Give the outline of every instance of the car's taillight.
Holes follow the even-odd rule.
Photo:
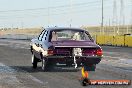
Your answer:
[[[100,48],[96,50],[96,55],[98,56],[102,56],[103,55],[102,48],[101,50]]]
[[[54,51],[52,50],[48,50],[48,55],[53,55],[54,53]]]

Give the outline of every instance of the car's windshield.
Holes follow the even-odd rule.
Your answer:
[[[87,35],[85,31],[71,30],[60,30],[62,31],[58,30],[60,31],[53,31],[51,32],[52,36],[51,41],[56,41],[67,40],[71,40],[84,41],[85,40],[90,41],[90,39],[88,33]]]

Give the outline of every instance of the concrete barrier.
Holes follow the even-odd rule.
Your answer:
[[[113,45],[114,43],[114,36],[109,35],[111,36],[107,35],[105,35],[104,37],[105,45]]]
[[[132,36],[125,36],[125,46],[132,47]]]
[[[96,43],[100,45],[104,45],[105,43],[105,35],[97,35],[96,38]]]
[[[113,45],[118,46],[125,46],[125,42],[124,39],[125,41],[125,36],[114,36],[114,37],[113,41],[114,39]]]
[[[106,45],[119,46],[125,46],[132,47],[132,36],[128,35],[123,35],[125,36],[121,35],[114,36],[110,35],[97,35],[96,38],[96,43],[100,45]]]

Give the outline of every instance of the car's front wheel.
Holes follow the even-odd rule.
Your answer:
[[[31,59],[32,59],[32,63],[33,67],[35,70],[37,67],[37,59],[33,53]]]

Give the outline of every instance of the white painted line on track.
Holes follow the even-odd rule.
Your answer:
[[[0,83],[14,84],[21,84],[14,74],[15,72],[15,70],[10,67],[5,65],[2,63],[0,63]]]
[[[16,70],[10,67],[5,65],[6,64],[0,63],[0,85],[2,85],[4,83],[4,84],[10,84],[15,86],[14,84],[19,85],[19,84],[22,85],[22,83],[18,79],[16,76],[18,75],[16,73],[19,72]],[[36,78],[37,78],[27,73],[28,76],[27,77],[28,77],[28,79],[32,80],[33,81],[37,83],[44,85],[48,84],[48,82],[44,82]],[[22,88],[25,88],[25,86],[22,86]],[[26,72],[25,70],[24,72]],[[21,86],[19,86],[21,88]],[[27,88],[27,87],[26,88]]]
[[[31,75],[27,76],[30,78],[34,81],[41,84],[47,84],[49,82],[44,82],[40,80],[35,77],[34,77]]]

